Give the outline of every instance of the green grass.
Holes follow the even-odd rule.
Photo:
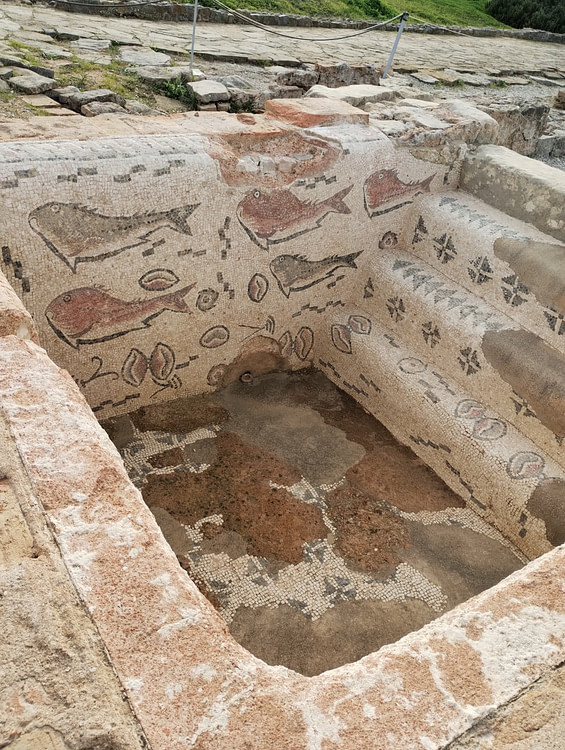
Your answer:
[[[261,10],[266,12],[289,13],[322,17],[332,17],[362,19],[387,19],[406,11],[425,21],[442,25],[483,26],[503,27],[504,25],[485,12],[486,0],[221,0],[228,6],[235,9]],[[212,0],[201,0],[202,5],[217,7]],[[177,2],[188,2],[192,0],[177,0]]]

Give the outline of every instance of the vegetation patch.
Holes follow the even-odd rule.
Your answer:
[[[565,33],[565,0],[491,0],[487,4],[487,11],[504,23],[516,28],[535,28],[557,33]]]
[[[245,9],[256,11],[302,15],[317,17],[386,20],[406,11],[415,16],[408,21],[418,23],[418,19],[435,24],[484,27],[501,27],[508,23],[494,18],[485,8],[487,0],[411,0],[222,0],[224,4],[233,9]],[[213,0],[200,0],[201,5],[218,8]],[[522,0],[501,0],[509,4],[522,2]],[[177,2],[192,2],[192,0],[177,0]],[[552,0],[556,3],[563,3],[563,0]]]

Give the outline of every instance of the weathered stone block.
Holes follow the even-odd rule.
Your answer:
[[[90,117],[106,114],[125,114],[127,109],[113,102],[105,102],[95,101],[81,106],[81,114]]]
[[[313,98],[324,98],[346,102],[356,107],[360,107],[368,103],[386,100],[391,100],[395,96],[389,89],[379,86],[363,84],[357,84],[332,88],[319,84],[314,86],[306,93],[306,97]]]
[[[188,88],[192,90],[196,98],[197,104],[206,104],[219,101],[229,101],[230,97],[228,89],[222,84],[216,81],[208,80],[187,82]]]
[[[111,102],[120,106],[121,108],[125,103],[125,99],[111,90],[105,89],[95,89],[71,94],[68,98],[68,104],[78,111],[85,105],[90,104],[93,102]]]
[[[35,74],[16,76],[9,79],[9,85],[18,91],[30,94],[40,94],[53,88],[57,85],[53,79]]]

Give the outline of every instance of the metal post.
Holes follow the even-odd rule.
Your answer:
[[[382,76],[382,80],[386,78],[393,61],[403,30],[404,30],[406,21],[409,15],[409,12],[404,12],[401,17],[401,21],[390,55],[386,66]]]
[[[195,44],[196,28],[198,11],[198,0],[194,0],[193,15],[192,43],[191,44],[190,67],[190,74],[192,80],[193,74],[194,50]]]

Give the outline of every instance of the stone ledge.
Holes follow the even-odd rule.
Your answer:
[[[307,128],[324,125],[349,124],[369,124],[369,114],[343,101],[324,98],[310,98],[308,99],[276,99],[265,101],[265,107],[266,113],[276,119],[288,122],[298,127]]]
[[[103,638],[113,663],[152,746],[180,750],[189,741],[220,750],[237,750],[276,747],[281,750],[311,747],[308,738],[332,735],[342,747],[390,750],[420,746],[424,735],[430,748],[443,747],[564,661],[563,644],[554,636],[565,629],[563,590],[565,578],[565,549],[559,548],[543,556],[495,586],[414,633],[356,662],[308,679],[281,667],[269,667],[233,642],[219,618],[180,567],[137,490],[131,485],[118,455],[69,376],[54,366],[41,348],[12,338],[0,341],[0,397],[12,434],[52,525],[74,581]],[[123,566],[124,543],[137,550]],[[49,391],[37,395],[36,382],[49,383]],[[58,471],[54,473],[46,456],[57,457]],[[20,408],[25,393],[27,409]],[[64,414],[56,405],[65,403]]]
[[[481,147],[464,162],[461,177],[461,187],[493,206],[521,220],[532,224],[542,231],[562,241],[565,239],[565,173],[559,170],[500,146],[486,145]]]

